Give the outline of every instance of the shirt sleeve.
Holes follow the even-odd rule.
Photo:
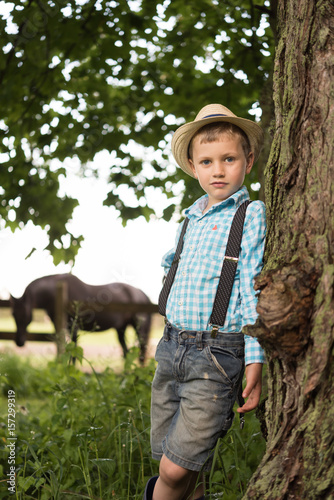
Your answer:
[[[174,248],[168,251],[163,257],[161,263],[161,265],[164,269],[165,276],[166,276],[173,261],[179,239],[181,232],[183,224],[183,221],[178,227],[176,235],[175,243]]]
[[[266,227],[265,205],[261,202],[257,201],[251,204],[247,210],[241,248],[240,262],[241,260],[240,275],[241,309],[242,313],[242,327],[255,323],[258,315],[256,310],[257,300],[257,296],[254,287],[254,278],[261,272],[263,264],[263,257],[265,241]],[[264,363],[265,359],[264,352],[256,338],[245,335],[245,364],[258,363]]]
[[[264,352],[257,339],[246,335],[244,335],[245,339],[245,364],[246,366],[253,363],[264,363],[265,361],[265,357]]]

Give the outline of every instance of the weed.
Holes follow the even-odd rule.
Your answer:
[[[7,478],[9,457],[8,424],[6,410],[8,391],[16,391],[16,447],[15,451],[16,485],[16,499],[61,500],[73,498],[87,499],[138,500],[142,498],[146,480],[158,471],[158,464],[151,459],[149,435],[150,425],[150,391],[155,365],[154,360],[150,360],[144,368],[136,364],[138,349],[132,349],[128,356],[122,373],[115,373],[110,367],[98,374],[91,365],[91,373],[85,373],[69,362],[71,356],[82,361],[82,351],[71,344],[61,361],[50,362],[47,366],[39,368],[15,356],[3,355],[0,361],[0,403],[2,408],[0,421],[0,499],[8,498]],[[214,466],[208,478],[208,498],[222,498],[230,500],[241,498],[248,481],[262,457],[265,445],[258,422],[254,415],[247,415],[244,431],[239,430],[237,417],[227,436],[217,444],[214,455]]]

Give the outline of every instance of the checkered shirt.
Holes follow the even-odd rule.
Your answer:
[[[168,299],[166,309],[166,315],[170,323],[183,330],[207,331],[211,329],[209,323],[220,275],[229,232],[233,218],[239,206],[245,201],[249,199],[247,188],[243,187],[227,199],[213,206],[203,216],[202,211],[207,206],[208,196],[204,195],[185,211],[185,215],[189,217],[189,224],[185,235],[183,248],[176,275]],[[248,206],[245,219],[239,260],[225,322],[220,331],[232,333],[241,331],[244,326],[255,323],[257,316],[256,308],[257,298],[253,287],[254,277],[258,275],[262,268],[266,229],[265,206],[261,201],[255,201]],[[245,363],[264,363],[264,358],[263,350],[255,338],[245,335]],[[162,265],[167,273],[173,260],[182,226],[181,222],[177,232],[175,247],[163,257]]]

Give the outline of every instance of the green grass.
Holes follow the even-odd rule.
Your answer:
[[[24,358],[3,353],[0,359],[0,404],[2,409],[0,421],[0,499],[8,498],[7,475],[9,469],[10,445],[7,415],[7,391],[15,391],[16,404],[15,435],[16,494],[10,497],[19,499],[60,500],[74,498],[129,500],[138,500],[142,498],[146,480],[158,471],[158,464],[151,459],[149,438],[150,424],[150,388],[155,366],[154,360],[149,360],[145,367],[138,366],[137,360],[138,350],[132,349],[122,371],[118,373],[109,368],[97,374],[92,364],[90,374],[69,363],[69,353],[75,354],[79,361],[83,351],[69,343],[66,356],[57,361],[53,360],[41,367]],[[248,481],[263,455],[265,444],[260,432],[259,423],[253,414],[246,416],[246,427],[240,432],[238,416],[224,440],[220,441],[215,449],[214,466],[207,482],[207,497],[213,499],[222,498],[232,500],[241,498]]]

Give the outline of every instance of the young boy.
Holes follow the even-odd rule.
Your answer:
[[[243,184],[245,175],[249,174],[262,146],[263,132],[256,123],[236,116],[227,108],[218,104],[204,106],[193,122],[182,125],[175,133],[172,140],[172,152],[179,166],[186,172],[197,179],[206,194],[185,211],[189,221],[186,231],[181,237],[183,244],[181,256],[173,263],[176,248],[164,256],[163,263],[166,271],[174,267],[175,275],[172,284],[165,285],[159,299],[159,306],[166,318],[165,330],[156,352],[157,367],[152,386],[151,431],[152,457],[160,461],[159,476],[150,479],[146,487],[144,498],[156,500],[189,500],[204,499],[204,483],[201,473],[210,469],[213,450],[219,438],[226,434],[233,421],[233,405],[237,398],[246,364],[246,387],[241,395],[248,400],[237,412],[244,413],[255,408],[260,400],[262,372],[263,352],[256,339],[242,335],[241,330],[246,325],[256,321],[256,297],[253,287],[253,278],[261,272],[265,235],[265,208],[261,201],[252,202],[247,208],[243,229],[239,258],[225,320],[221,326],[210,323],[231,224],[238,207],[250,198]],[[179,228],[176,242],[179,242],[183,222]]]

